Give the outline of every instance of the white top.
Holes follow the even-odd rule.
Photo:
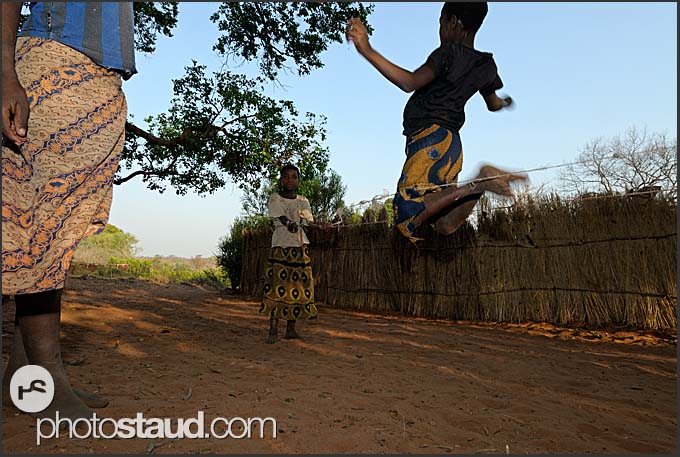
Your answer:
[[[280,194],[275,192],[271,195],[268,203],[269,217],[273,219],[274,227],[274,232],[272,238],[272,247],[299,247],[310,243],[302,227],[314,221],[312,216],[310,204],[304,196],[299,195],[294,199],[288,199],[280,196]],[[285,216],[298,225],[298,229],[297,233],[291,233],[285,225],[283,225],[279,219],[280,216]]]

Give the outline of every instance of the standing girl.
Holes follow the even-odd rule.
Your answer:
[[[271,254],[265,269],[264,297],[259,312],[270,317],[270,326],[267,343],[272,344],[277,338],[279,318],[287,320],[285,339],[300,338],[295,329],[295,320],[316,318],[318,313],[314,301],[314,282],[308,248],[309,241],[303,228],[314,223],[309,201],[303,196],[297,194],[300,179],[298,168],[290,164],[282,167],[280,174],[280,191],[272,194],[268,202],[269,217],[273,220],[274,226]]]

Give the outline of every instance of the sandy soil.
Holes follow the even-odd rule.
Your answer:
[[[264,343],[267,321],[256,313],[256,301],[187,285],[159,285],[127,280],[71,279],[64,296],[63,353],[70,379],[76,386],[100,392],[112,400],[108,408],[97,410],[99,417],[133,417],[139,412],[158,418],[192,418],[201,409],[207,417],[275,417],[278,422],[278,437],[242,439],[185,439],[172,442],[150,439],[85,440],[51,439],[36,447],[35,420],[11,407],[3,409],[3,453],[146,453],[154,443],[153,453],[503,453],[671,453],[676,451],[676,339],[626,331],[597,332],[559,328],[544,324],[502,325],[427,320],[347,312],[320,307],[320,320],[299,324],[302,340],[281,340],[272,346]],[[13,329],[13,305],[3,308],[3,360],[7,357]]]

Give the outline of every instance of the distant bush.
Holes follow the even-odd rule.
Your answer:
[[[116,269],[122,274],[123,272],[125,276],[129,276],[141,279],[153,279],[152,269],[153,263],[151,260],[141,260],[133,258],[119,258],[111,257],[107,263],[111,266],[114,265],[128,265],[127,269]]]
[[[159,257],[153,259],[123,258],[111,257],[106,264],[91,264],[74,262],[69,272],[72,276],[88,275],[112,278],[132,278],[163,283],[185,283],[205,285],[222,289],[232,287],[228,277],[217,267],[194,269],[189,263],[180,261],[168,262]]]
[[[92,264],[106,264],[111,257],[122,258],[127,258],[134,257],[138,250],[138,241],[135,236],[122,230],[111,224],[107,224],[105,230],[99,234],[88,237],[82,240],[78,246],[74,254],[73,261]]]
[[[138,251],[137,245],[138,241],[134,235],[127,233],[113,225],[108,224],[102,233],[84,239],[77,248],[69,272],[72,276],[85,275],[91,275],[103,277],[116,277],[141,279],[165,283],[176,282],[183,282],[208,285],[219,288],[227,288],[231,286],[228,276],[217,266],[215,258],[203,258],[199,255],[189,259],[171,256],[167,257],[156,256],[152,258],[135,257]]]
[[[228,277],[233,288],[239,288],[243,258],[242,246],[243,238],[243,231],[249,229],[265,228],[272,226],[269,218],[262,216],[248,216],[241,218],[236,218],[233,223],[227,236],[220,238],[218,246],[218,252],[216,255],[217,264],[225,275]]]

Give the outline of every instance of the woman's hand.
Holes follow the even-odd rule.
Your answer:
[[[0,119],[4,146],[6,140],[18,147],[27,141],[27,133],[29,113],[29,105],[25,91],[18,80],[15,68],[15,47],[22,2],[2,2],[1,13],[2,23],[1,36],[2,34],[1,47],[2,75],[1,80],[2,88],[1,95],[2,99]]]
[[[16,76],[2,76],[2,102],[1,106],[2,112],[1,116],[2,130],[2,136],[17,146],[21,145],[27,141],[27,126],[29,114],[29,103],[24,89],[19,82]]]

